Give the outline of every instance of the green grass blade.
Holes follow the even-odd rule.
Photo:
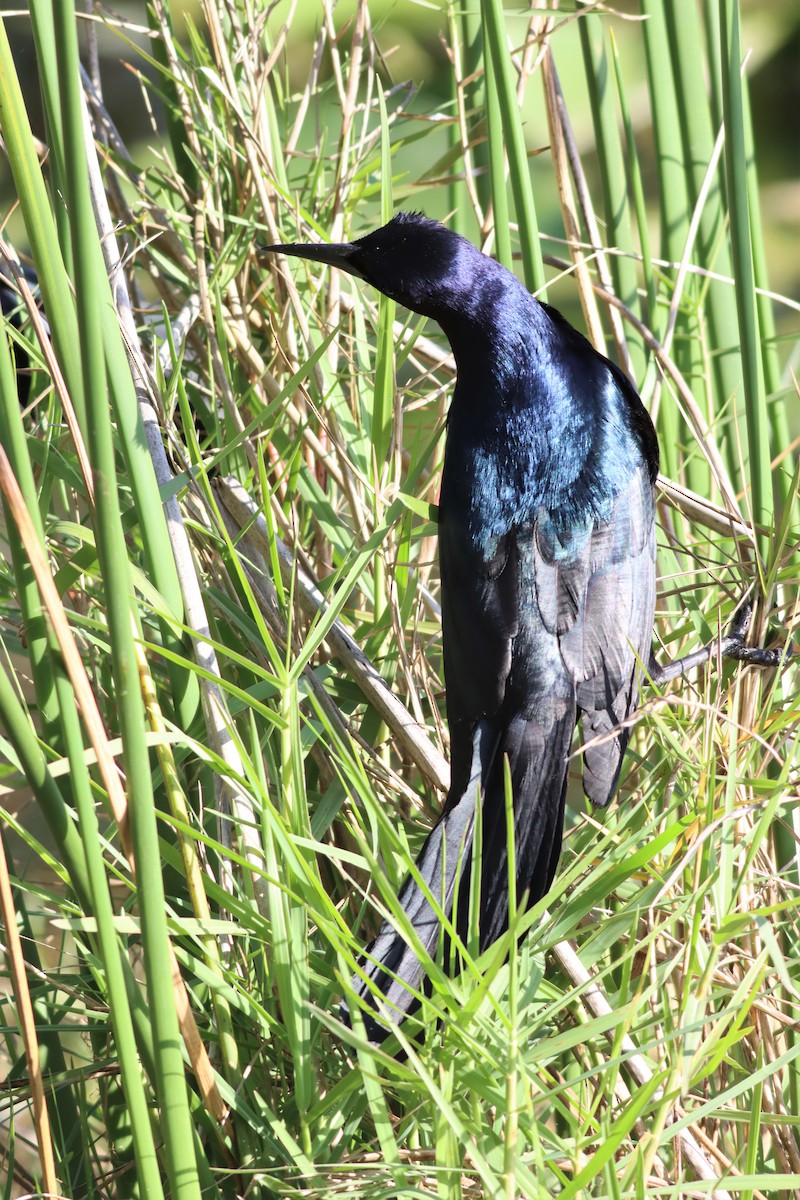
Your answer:
[[[58,247],[58,238],[17,76],[9,46],[4,19],[0,17],[0,125],[17,192],[23,209],[28,237],[56,350],[79,418],[84,416],[83,385],[74,303],[70,293],[69,282]]]
[[[523,276],[527,287],[544,298],[545,280],[534,201],[525,140],[517,101],[512,68],[506,39],[505,14],[500,0],[481,0],[484,43],[484,59],[491,57],[509,163],[509,174],[519,228],[523,267]]]
[[[769,532],[773,523],[772,477],[771,471],[769,421],[764,393],[760,339],[751,240],[751,227],[748,198],[747,159],[742,92],[740,38],[738,4],[735,0],[719,0],[724,109],[726,133],[725,148],[726,174],[730,213],[730,231],[743,376],[745,408],[750,456],[749,466],[752,520],[766,530],[758,542],[763,563],[769,552]]]
[[[489,54],[484,59],[486,109],[488,132],[488,162],[495,240],[495,258],[510,270],[513,270],[513,259],[506,175],[506,156],[502,114],[499,98],[493,55]]]
[[[89,449],[97,482],[96,509],[98,548],[106,595],[111,648],[130,809],[131,834],[136,857],[138,892],[149,1003],[154,1036],[156,1076],[167,1169],[174,1200],[198,1200],[200,1193],[175,1003],[151,773],[145,735],[144,710],[137,672],[131,620],[131,581],[119,505],[116,468],[107,392],[104,335],[113,307],[103,268],[90,197],[84,152],[75,9],[67,1],[56,10],[57,56],[64,126],[67,202],[70,210],[81,357],[85,384]]]
[[[393,327],[396,314],[396,303],[382,294],[379,298],[378,335],[376,355],[372,419],[372,447],[376,487],[380,486],[381,477],[384,471],[392,436],[395,390],[394,336]],[[394,207],[392,187],[392,167],[390,134],[386,106],[383,91],[379,86],[378,94],[381,126],[381,221],[387,223],[394,214]]]
[[[627,174],[621,146],[613,88],[611,82],[611,67],[604,43],[604,22],[595,11],[582,14],[579,24],[582,47],[604,199],[605,225],[609,245],[624,252],[611,256],[610,266],[616,294],[632,312],[639,314],[637,271],[632,255],[633,239],[627,183]],[[642,379],[645,359],[642,339],[631,332],[628,337],[634,379]]]

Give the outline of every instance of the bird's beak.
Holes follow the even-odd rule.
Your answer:
[[[363,273],[353,265],[352,257],[358,248],[352,243],[328,244],[311,245],[292,243],[257,247],[259,256],[270,253],[277,253],[323,263],[330,266],[336,267],[353,276],[364,279]]]

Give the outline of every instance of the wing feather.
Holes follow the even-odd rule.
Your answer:
[[[655,554],[653,486],[643,467],[633,474],[629,486],[617,498],[606,522],[596,522],[575,561],[559,566],[559,584],[570,600],[555,602],[556,611],[577,610],[577,615],[558,640],[563,662],[574,683],[584,742],[584,789],[588,798],[599,807],[609,803],[614,793],[630,731],[619,726],[635,711],[638,698],[637,662],[648,659],[655,606]],[[552,569],[551,563],[541,566],[537,558],[537,571],[546,576]],[[551,612],[555,604],[549,595],[544,610]]]

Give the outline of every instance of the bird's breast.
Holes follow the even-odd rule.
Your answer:
[[[520,355],[518,369],[499,378],[483,364],[467,378],[460,371],[450,411],[441,496],[442,514],[458,529],[460,542],[487,561],[492,561],[498,541],[512,531],[533,528],[545,514],[554,543],[562,545],[564,562],[576,552],[593,524],[607,522],[616,500],[647,462],[647,450],[629,398],[606,361],[593,352],[576,362],[568,355]]]
[[[589,449],[589,442],[580,426],[572,427],[569,438],[555,439],[536,425],[531,418],[497,421],[494,428],[460,430],[451,426],[448,437],[442,481],[441,506],[447,520],[459,525],[462,536],[474,551],[487,561],[492,561],[498,541],[511,530],[533,526],[541,510],[560,512],[572,525],[585,525],[589,510],[578,503],[579,484]]]

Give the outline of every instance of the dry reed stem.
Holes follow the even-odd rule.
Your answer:
[[[0,487],[15,522],[64,662],[97,762],[131,873],[135,879],[136,870],[128,817],[128,803],[120,773],[115,760],[85,667],[45,557],[4,449],[0,446]],[[227,1123],[227,1108],[220,1097],[208,1055],[197,1028],[172,944],[169,942],[176,1007],[187,1051],[207,1109],[222,1126]]]
[[[4,844],[0,838],[0,913],[5,933],[5,954],[9,967],[17,1008],[17,1015],[27,1063],[27,1075],[31,1088],[33,1119],[44,1190],[55,1198],[60,1192],[57,1175],[40,1059],[35,1016],[28,983],[26,964],[22,948]]]

